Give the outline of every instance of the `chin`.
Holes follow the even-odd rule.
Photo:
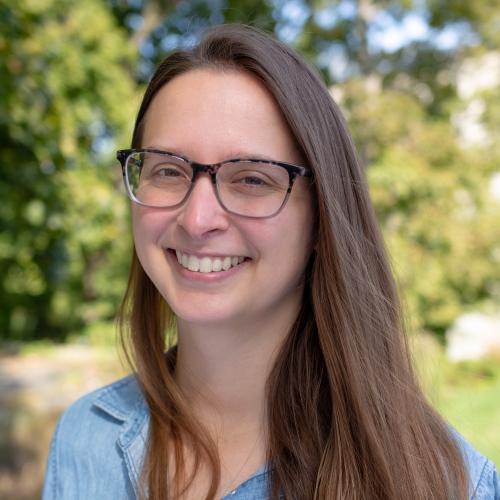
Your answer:
[[[212,313],[209,311],[203,311],[203,315],[198,311],[181,311],[175,313],[177,318],[186,324],[195,325],[207,328],[219,325],[223,327],[235,322],[237,316],[225,315],[219,311],[215,311]]]
[[[233,323],[235,319],[243,316],[242,311],[238,312],[228,306],[227,301],[223,305],[218,300],[212,302],[206,298],[200,301],[192,300],[181,304],[174,301],[169,304],[176,317],[186,323],[195,324],[204,326]]]

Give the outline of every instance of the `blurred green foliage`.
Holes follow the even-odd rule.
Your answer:
[[[137,89],[130,70],[136,62],[134,47],[102,1],[75,2],[66,0],[27,1],[0,3],[0,141],[1,145],[0,223],[2,228],[0,242],[1,303],[0,336],[18,339],[46,337],[61,339],[70,331],[96,319],[113,317],[117,301],[123,290],[129,242],[126,202],[115,188],[121,178],[113,168],[111,144],[127,142],[137,99]]]
[[[500,203],[490,194],[490,180],[500,161],[500,102],[497,86],[484,88],[469,96],[460,95],[456,87],[463,61],[480,61],[483,54],[499,52],[498,10],[496,0],[464,3],[456,0],[428,0],[417,4],[407,0],[305,1],[297,0],[197,0],[193,1],[57,0],[0,0],[0,275],[0,339],[64,339],[70,334],[81,333],[93,336],[112,320],[125,286],[131,245],[128,204],[121,187],[121,174],[113,157],[114,150],[128,145],[142,90],[154,67],[170,50],[191,44],[205,27],[223,22],[245,22],[273,31],[318,65],[346,115],[367,172],[372,194],[414,329],[441,334],[464,309],[494,309],[500,302]],[[418,14],[427,21],[427,37],[405,40],[392,51],[372,41],[383,24],[401,25],[407,16]],[[478,119],[490,138],[480,144],[466,144],[457,129],[457,115],[479,98],[484,110]],[[435,42],[443,33],[460,33],[454,44],[443,47]]]
[[[363,152],[368,166],[367,173],[372,195],[392,258],[395,271],[407,301],[407,307],[413,321],[413,330],[443,333],[464,309],[479,308],[486,311],[493,310],[500,305],[500,270],[498,251],[500,247],[500,203],[490,196],[490,179],[498,165],[498,152],[493,148],[488,149],[492,156],[476,148],[462,148],[448,117],[439,119],[429,114],[417,98],[395,89],[387,89],[379,96],[374,96],[363,81],[350,81],[341,87],[346,103],[346,112],[358,143],[364,146]]]

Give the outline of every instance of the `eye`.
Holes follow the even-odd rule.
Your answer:
[[[167,166],[165,167],[157,168],[154,173],[154,175],[157,175],[163,177],[176,177],[181,175],[181,173],[178,168],[179,167],[173,167]]]
[[[233,168],[229,177],[230,182],[237,185],[253,187],[263,187],[275,185],[277,180],[272,177],[272,171],[266,168],[248,168],[246,164],[243,168]]]
[[[237,178],[233,181],[241,184],[259,186],[264,186],[268,184],[268,182],[262,178],[258,176],[252,175],[246,175],[246,176],[238,178]]]
[[[190,179],[189,174],[186,169],[179,165],[168,163],[161,162],[163,163],[150,164],[145,170],[145,173],[149,179],[155,179],[158,181],[170,181],[179,180]]]
[[[224,185],[227,189],[231,189],[233,193],[248,196],[266,196],[277,192],[281,193],[288,188],[288,173],[285,168],[268,163],[258,161],[246,160],[239,160],[224,164],[218,173],[219,177],[220,185]]]

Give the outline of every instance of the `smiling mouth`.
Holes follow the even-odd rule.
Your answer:
[[[168,250],[176,254],[177,260],[181,266],[190,271],[195,272],[206,273],[226,271],[243,263],[247,258],[243,256],[207,257],[209,256],[199,257],[191,254],[187,254],[178,250],[170,249]]]

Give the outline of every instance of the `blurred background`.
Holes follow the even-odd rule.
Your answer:
[[[477,448],[500,465],[500,0],[214,0],[175,1],[157,0],[0,0],[0,499],[38,499],[50,439],[58,414],[81,394],[127,373],[115,345],[114,319],[126,282],[131,246],[129,209],[114,151],[129,146],[132,127],[142,93],[155,65],[172,50],[192,44],[207,26],[227,22],[243,22],[266,29],[301,52],[318,67],[347,118],[366,169],[373,198],[405,304],[412,347],[423,385],[433,403]]]

